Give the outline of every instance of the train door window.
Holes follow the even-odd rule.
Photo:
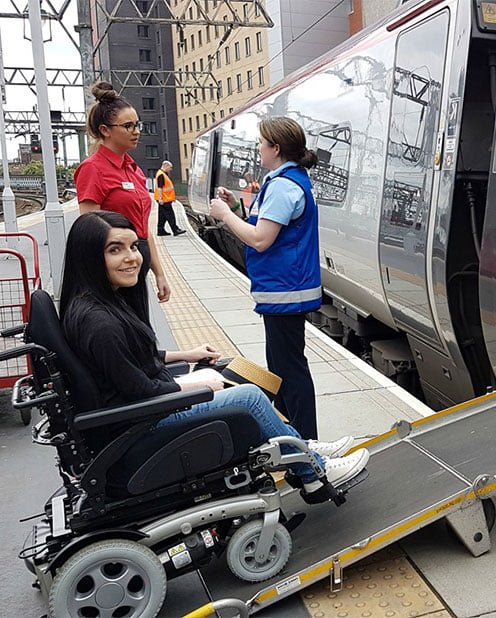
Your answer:
[[[339,207],[343,205],[348,188],[352,128],[346,124],[341,125],[330,125],[318,131],[315,148],[318,159],[318,163],[310,172],[312,180],[314,194],[318,205]]]
[[[433,17],[400,34],[397,43],[391,101],[391,113],[381,217],[381,262],[386,291],[391,309],[396,319],[434,340],[438,339],[434,329],[426,285],[426,253],[428,222],[431,205],[434,174],[434,157],[436,146],[449,25],[449,12],[445,10]]]

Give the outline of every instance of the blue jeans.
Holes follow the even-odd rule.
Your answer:
[[[223,408],[227,406],[241,406],[247,409],[259,424],[263,441],[280,436],[290,436],[301,438],[300,434],[290,425],[283,422],[278,416],[267,397],[257,386],[246,384],[215,392],[213,400],[193,405],[190,410],[172,414],[158,423],[158,427],[166,426],[188,417],[201,415],[206,412]],[[293,472],[305,482],[311,482],[317,478],[311,466],[304,463],[294,463],[289,465]],[[281,445],[282,453],[299,452],[296,448],[290,445]],[[316,453],[315,455],[320,464],[324,466],[323,459]]]

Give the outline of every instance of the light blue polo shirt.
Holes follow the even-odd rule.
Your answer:
[[[273,221],[282,225],[288,225],[289,222],[299,217],[302,213],[305,207],[305,193],[296,183],[284,177],[280,177],[268,184],[264,197],[263,202],[257,217]],[[264,178],[264,182],[278,174],[284,169],[291,167],[298,167],[295,162],[288,161],[276,169],[268,173]]]

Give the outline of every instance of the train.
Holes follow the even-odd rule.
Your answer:
[[[264,173],[257,150],[258,122],[269,116],[290,116],[306,130],[307,146],[316,152],[320,161],[310,174],[319,211],[320,260],[324,301],[321,310],[309,318],[337,340],[398,383],[421,396],[432,409],[441,409],[485,393],[496,385],[496,168],[495,149],[496,71],[496,0],[410,0],[381,21],[294,73],[197,137],[189,175],[189,204],[200,220],[200,235],[243,267],[243,248],[226,227],[208,217],[208,205],[218,186],[230,188],[247,208],[262,184]]]

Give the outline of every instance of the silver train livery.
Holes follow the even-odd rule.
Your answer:
[[[484,393],[495,384],[496,360],[496,160],[494,156],[496,93],[496,0],[412,0],[382,21],[295,73],[198,137],[190,170],[189,203],[205,224],[201,233],[242,265],[242,249],[226,228],[208,219],[208,203],[219,184],[232,189],[248,207],[266,170],[261,169],[257,146],[259,120],[268,116],[289,115],[305,127],[309,147],[318,153],[319,165],[310,172],[319,209],[320,257],[325,304],[318,315],[311,316],[325,331],[404,386],[421,388],[428,404],[437,409]]]

